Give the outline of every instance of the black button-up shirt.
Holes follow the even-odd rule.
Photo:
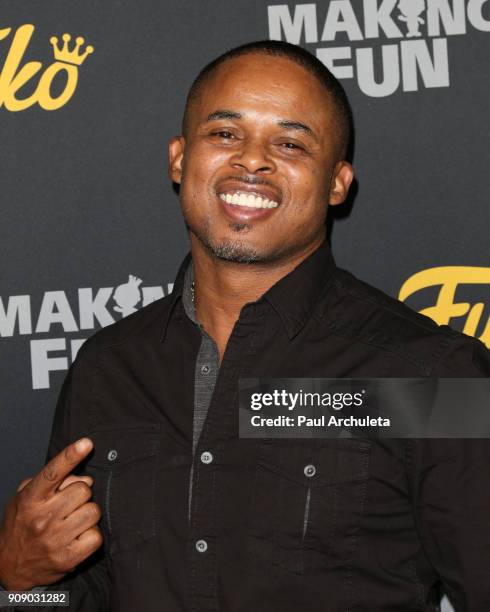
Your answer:
[[[194,422],[196,363],[202,341],[202,330],[185,312],[182,296],[189,255],[181,266],[172,294],[98,333],[86,342],[67,378],[56,412],[48,458],[79,437],[89,435],[96,447],[82,471],[95,477],[94,498],[103,510],[104,547],[60,585],[71,590],[71,610],[134,612],[252,612],[342,612],[435,611],[441,581],[458,612],[490,612],[490,480],[490,442],[486,440],[361,440],[357,439],[261,440],[238,438],[238,380],[242,377],[481,377],[490,374],[489,354],[480,342],[437,325],[336,267],[325,244],[255,302],[244,305],[227,344],[200,433],[196,440]]]

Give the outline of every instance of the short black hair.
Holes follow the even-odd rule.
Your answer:
[[[262,40],[243,44],[224,53],[206,65],[199,73],[190,87],[187,97],[182,125],[182,131],[185,136],[190,108],[199,96],[200,89],[218,67],[227,61],[248,54],[260,54],[285,57],[302,66],[317,78],[321,84],[328,92],[333,103],[338,117],[339,137],[339,147],[342,158],[348,155],[353,140],[353,119],[351,107],[344,89],[338,80],[324,64],[311,53],[299,46],[282,41]]]

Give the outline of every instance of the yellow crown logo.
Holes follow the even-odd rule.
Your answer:
[[[84,53],[79,53],[80,48],[84,43],[85,41],[83,37],[77,37],[75,41],[75,45],[71,52],[67,47],[72,37],[66,33],[61,37],[64,43],[61,49],[58,46],[58,38],[55,36],[51,37],[50,41],[53,47],[54,55],[55,59],[62,62],[79,66],[81,65],[89,54],[93,53],[94,48],[91,44],[87,46]]]

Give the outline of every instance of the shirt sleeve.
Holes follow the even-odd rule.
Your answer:
[[[69,612],[107,612],[110,608],[110,590],[111,586],[110,569],[108,559],[102,547],[87,559],[72,572],[68,574],[60,581],[44,588],[49,591],[61,591],[65,590],[69,592]],[[70,369],[64,383],[57,403],[46,460],[48,461],[69,444],[85,434],[84,430],[84,417],[80,413],[80,399],[86,400],[86,391],[89,386],[90,369],[87,364],[87,359],[81,355],[86,353],[81,347],[80,356]],[[44,607],[17,607],[8,609],[18,611],[37,610],[44,612],[57,612],[62,608],[56,607],[42,606]]]
[[[442,581],[445,590],[456,612],[488,612],[490,608],[490,582],[489,578],[490,556],[490,439],[419,439],[414,442],[413,467],[414,499],[414,513],[423,548],[430,562]],[[433,375],[440,378],[458,377],[465,378],[490,376],[490,353],[481,342],[461,335],[435,368]]]

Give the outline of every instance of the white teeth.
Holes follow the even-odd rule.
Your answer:
[[[228,204],[232,204],[238,206],[253,208],[276,208],[279,204],[276,202],[251,193],[236,192],[232,193],[223,193],[219,194],[219,197]]]

